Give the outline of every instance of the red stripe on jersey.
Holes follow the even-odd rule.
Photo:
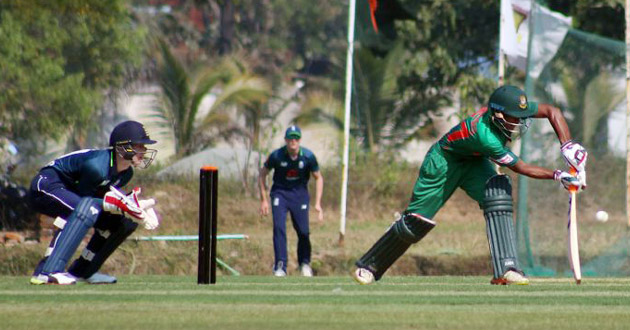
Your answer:
[[[474,119],[477,120],[478,120],[479,116],[480,117],[487,112],[488,108],[486,107],[482,107],[481,109],[474,113],[472,117],[478,117]]]
[[[471,130],[474,134],[474,132],[479,121],[482,117],[487,111],[488,110],[487,107],[483,107],[475,113],[472,115],[473,119],[471,122]]]
[[[466,125],[463,121],[460,125],[460,129],[455,131],[451,133],[447,136],[447,142],[451,142],[463,139],[470,137],[470,134]]]

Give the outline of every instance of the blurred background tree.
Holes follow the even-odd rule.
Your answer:
[[[176,155],[186,156],[214,144],[220,136],[229,139],[236,133],[244,131],[236,122],[236,116],[231,116],[225,109],[235,109],[254,116],[245,116],[251,120],[246,121],[252,128],[251,140],[253,145],[257,145],[260,118],[256,117],[259,113],[260,106],[268,97],[270,93],[269,84],[261,77],[251,73],[246,63],[236,56],[221,58],[214,62],[198,62],[188,68],[175,57],[166,43],[160,39],[158,45],[160,54],[156,74],[161,91],[161,98],[154,110],[164,126],[172,130],[175,139]],[[200,113],[203,99],[210,92],[214,93],[215,99],[206,113]]]
[[[551,9],[562,13],[573,18],[573,27],[587,32],[596,34],[621,41],[625,41],[625,12],[624,8],[625,2],[621,0],[547,0],[543,2]]]
[[[0,118],[3,134],[13,139],[27,139],[35,151],[43,145],[34,141],[44,141],[49,138],[57,139],[71,131],[73,147],[85,147],[86,132],[101,127],[94,119],[98,115],[105,98],[124,86],[133,79],[134,69],[140,66],[142,60],[144,29],[134,24],[125,0],[100,1],[96,0],[74,1],[63,1],[9,0],[0,2],[0,82],[3,92],[0,96]]]
[[[103,105],[142,78],[153,84],[163,78],[164,52],[147,41],[159,36],[188,76],[200,77],[199,64],[220,65],[222,59],[238,54],[247,74],[265,80],[267,97],[257,105],[223,106],[253,124],[252,117],[270,121],[278,111],[269,102],[287,103],[286,93],[298,80],[305,85],[292,100],[313,109],[314,94],[335,98],[326,106],[343,104],[348,2],[296,0],[96,0],[69,1],[8,0],[0,2],[0,82],[4,90],[0,98],[0,133],[11,138],[38,141],[71,136],[69,149],[88,146],[85,132],[97,130],[100,122],[112,111]],[[383,146],[399,146],[430,131],[432,114],[438,114],[446,107],[458,105],[462,117],[484,104],[495,83],[499,25],[499,2],[492,0],[426,0],[378,0],[372,22],[370,0],[357,0],[357,31],[352,130],[365,150],[375,152]],[[574,27],[618,39],[623,39],[623,5],[621,0],[547,0],[549,8],[574,16]],[[179,147],[181,156],[212,144],[213,136],[190,135],[189,127],[178,139],[188,142]],[[195,90],[200,93],[220,93],[224,86],[216,81],[215,88]],[[340,108],[327,110],[328,116],[338,126]],[[172,128],[190,126],[192,116]],[[258,145],[259,133],[252,133],[253,145]],[[252,132],[260,131],[260,126],[249,124]],[[515,74],[512,79],[522,79],[521,75]],[[311,113],[300,118],[314,118]]]

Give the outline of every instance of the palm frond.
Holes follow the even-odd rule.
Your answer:
[[[222,90],[217,96],[217,98],[213,104],[210,112],[214,111],[225,104],[237,104],[245,106],[251,105],[258,102],[263,102],[269,97],[271,90],[267,81],[261,78],[249,76],[239,77],[231,80],[224,86]]]
[[[328,123],[340,131],[343,129],[343,106],[340,101],[334,98],[329,92],[319,91],[314,91],[307,93],[301,105],[301,109],[298,115],[292,120],[299,125],[305,126],[313,123],[324,122]]]

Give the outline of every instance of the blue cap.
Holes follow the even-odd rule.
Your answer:
[[[285,139],[300,139],[301,137],[301,132],[300,128],[296,125],[292,125],[286,130],[285,135]]]
[[[114,146],[118,144],[124,144],[128,143],[135,144],[155,144],[157,141],[150,139],[150,138],[142,124],[136,121],[130,121],[126,121],[119,124],[114,128],[110,136],[110,146]]]

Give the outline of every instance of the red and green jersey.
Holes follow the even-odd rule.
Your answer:
[[[464,120],[454,127],[438,141],[441,148],[456,157],[460,157],[463,159],[473,157],[486,157],[501,166],[512,166],[517,163],[518,158],[506,145],[508,139],[492,122],[485,106],[468,118]]]

